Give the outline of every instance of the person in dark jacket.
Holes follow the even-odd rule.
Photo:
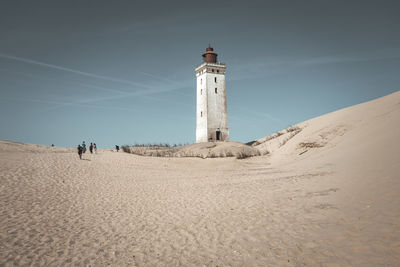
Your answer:
[[[83,147],[79,144],[77,148],[78,152],[79,158],[82,159]]]

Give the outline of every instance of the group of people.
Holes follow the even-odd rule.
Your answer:
[[[82,146],[80,143],[77,148],[78,152],[79,158],[82,159],[82,154],[86,152],[86,144],[84,140],[82,143]],[[93,151],[96,153],[97,153],[97,147],[96,143],[90,143],[89,150],[92,155]]]
[[[86,152],[86,144],[84,140],[81,145],[80,143],[77,147],[79,158],[82,159],[82,154]],[[90,143],[89,148],[90,153],[92,154],[94,150],[94,153],[97,153],[97,147],[96,143]],[[120,148],[117,144],[115,147],[117,152],[118,152]]]

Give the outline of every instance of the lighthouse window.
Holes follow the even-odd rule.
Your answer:
[[[212,72],[214,72],[214,69],[212,69]]]
[[[217,68],[217,73],[219,73],[219,70]]]
[[[202,94],[202,88],[201,90],[201,96]]]
[[[202,78],[200,83],[201,85],[202,83]]]
[[[217,88],[215,88],[215,94],[217,94]]]
[[[217,81],[217,77],[215,77],[215,84]]]
[[[203,113],[201,110],[201,118],[203,114]]]

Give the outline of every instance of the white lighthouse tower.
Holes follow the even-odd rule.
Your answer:
[[[226,67],[224,63],[217,62],[217,55],[210,46],[209,46],[203,56],[203,63],[196,67],[195,71],[197,80],[196,107],[196,143],[212,141],[229,141],[229,134],[226,97],[225,75]]]

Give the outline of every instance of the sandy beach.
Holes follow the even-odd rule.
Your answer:
[[[146,157],[100,148],[97,154],[85,154],[80,161],[75,149],[43,146],[0,141],[0,266],[270,266],[400,266],[400,91],[388,96],[331,113],[299,124],[302,130],[267,155],[244,159],[228,158],[168,158]]]

